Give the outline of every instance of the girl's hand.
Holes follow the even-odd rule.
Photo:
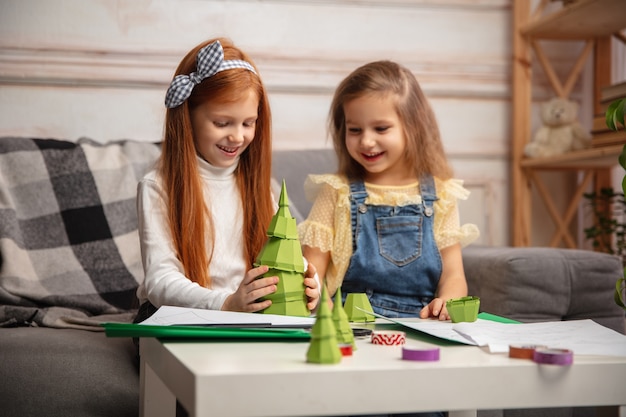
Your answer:
[[[319,279],[315,276],[317,275],[316,268],[312,264],[307,262],[304,281],[305,289],[305,294],[308,300],[307,307],[309,311],[313,311],[317,306],[319,301],[320,296]]]
[[[223,311],[256,312],[265,309],[271,305],[271,300],[256,301],[263,297],[275,292],[279,278],[275,276],[256,279],[260,276],[266,273],[270,268],[266,266],[259,266],[248,271],[236,292],[227,297],[222,307]]]
[[[423,307],[420,313],[420,318],[424,319],[429,318],[437,318],[442,321],[450,319],[450,317],[445,306],[445,300],[441,298],[434,298],[427,306]]]

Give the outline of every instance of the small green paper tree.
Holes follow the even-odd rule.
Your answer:
[[[374,322],[376,317],[372,314],[368,314],[368,312],[374,312],[366,293],[349,293],[346,298],[346,301],[344,306],[349,322]]]
[[[307,354],[307,362],[322,364],[335,364],[341,362],[342,354],[338,345],[335,326],[333,322],[332,315],[328,302],[327,288],[323,284],[321,297],[319,302],[316,320],[311,330],[311,339]]]
[[[305,294],[304,275],[305,270],[301,247],[298,236],[295,218],[290,213],[285,181],[283,180],[279,202],[279,207],[267,230],[268,240],[255,261],[255,266],[266,265],[270,268],[262,277],[278,276],[279,280],[276,292],[262,298],[272,300],[271,306],[263,310],[261,313],[308,317],[310,313],[307,307],[307,298]]]
[[[342,302],[341,287],[336,292],[332,315],[334,325],[335,325],[337,339],[339,344],[351,345],[354,352],[357,349],[352,329],[349,322],[348,317],[343,307]]]

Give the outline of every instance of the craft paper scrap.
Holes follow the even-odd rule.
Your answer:
[[[432,319],[393,319],[374,313],[378,317],[393,322],[397,324],[441,338],[470,345],[485,346],[493,353],[507,353],[509,345],[541,345],[553,348],[560,348],[572,350],[575,354],[584,355],[626,356],[626,336],[588,319],[584,320],[557,321],[534,323],[501,323],[489,320],[479,319],[474,322],[454,323]]]
[[[216,325],[223,324],[227,325],[248,324],[261,324],[266,323],[272,326],[296,326],[309,327],[313,325],[315,321],[315,317],[302,317],[278,315],[235,312],[189,308],[170,306],[161,306],[154,315],[139,324],[146,325]]]
[[[508,345],[541,345],[556,348],[569,349],[578,355],[626,356],[626,336],[590,320],[585,320],[559,321],[518,324],[507,324],[485,321],[481,321],[473,323],[459,323],[454,326],[455,331],[473,340],[480,346],[488,346],[492,353],[508,352]]]
[[[416,330],[426,333],[439,338],[470,345],[474,345],[478,344],[471,339],[460,333],[455,331],[453,327],[455,324],[449,321],[444,321],[425,319],[395,319],[384,316],[372,311],[368,312],[376,317]],[[362,310],[361,308],[357,307],[357,309]],[[478,319],[479,322],[484,320]]]

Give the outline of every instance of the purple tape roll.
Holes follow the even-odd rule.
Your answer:
[[[534,362],[541,364],[570,365],[573,363],[573,351],[566,349],[558,349],[542,348],[540,347],[535,349],[533,356]]]
[[[440,352],[439,348],[425,349],[419,349],[407,347],[402,347],[402,360],[419,361],[439,361],[440,356]]]

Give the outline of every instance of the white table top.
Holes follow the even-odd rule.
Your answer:
[[[358,348],[351,357],[344,357],[340,364],[326,365],[306,363],[306,353],[309,345],[307,341],[281,342],[176,342],[162,343],[155,339],[142,339],[142,357],[188,410],[196,409],[200,415],[224,416],[265,416],[330,415],[439,410],[462,410],[605,405],[626,404],[626,357],[612,357],[575,355],[573,366],[539,365],[529,360],[511,359],[505,354],[492,354],[473,346],[440,346],[440,362],[414,362],[401,360],[401,346],[372,345],[367,338],[357,340]],[[413,337],[409,331],[406,346],[421,347],[434,347]]]

